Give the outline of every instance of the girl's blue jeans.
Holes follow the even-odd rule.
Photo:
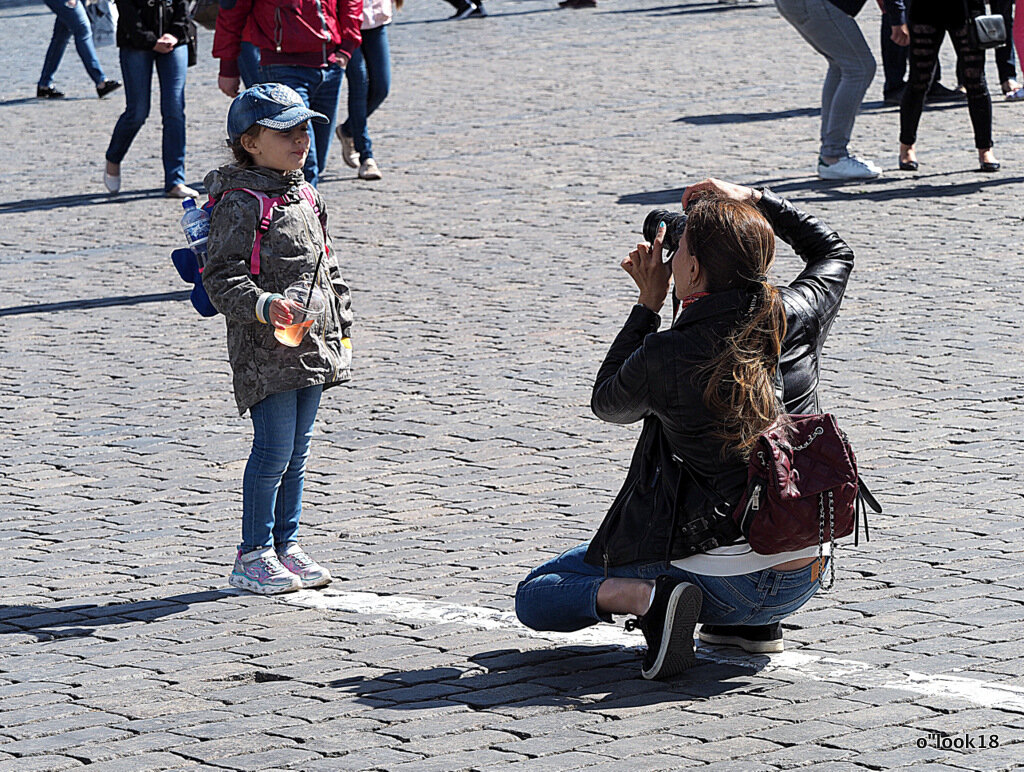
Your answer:
[[[380,28],[362,30],[362,43],[353,55],[347,68],[349,82],[348,101],[348,117],[342,126],[342,134],[352,137],[361,162],[373,157],[372,145],[367,126],[367,119],[382,103],[389,93],[391,81],[391,64],[387,28],[386,24]]]
[[[314,423],[322,392],[322,384],[270,395],[249,409],[254,429],[253,445],[243,476],[243,494],[242,553],[273,546],[281,551],[290,542],[295,541],[301,513],[305,469]]]
[[[160,107],[162,122],[162,156],[164,171],[164,189],[169,190],[179,183],[184,183],[186,131],[185,120],[185,85],[188,50],[183,43],[165,55],[143,50],[120,48],[120,60],[125,92],[126,108],[115,125],[106,154],[106,160],[119,165],[127,153],[134,139],[148,117],[150,108],[153,69],[156,69],[160,86]]]
[[[45,88],[52,87],[53,77],[59,66],[70,38],[74,37],[77,52],[89,76],[97,86],[105,80],[105,75],[99,62],[93,42],[92,31],[85,9],[84,0],[80,0],[72,7],[68,7],[65,0],[44,0],[45,4],[56,14],[51,40],[45,56],[43,66],[38,85]]]
[[[781,572],[769,569],[745,575],[722,577],[698,575],[674,567],[669,563],[660,561],[611,567],[607,576],[652,580],[662,574],[681,578],[699,588],[704,596],[699,621],[704,624],[735,625],[766,625],[781,621],[805,604],[819,588],[819,581],[811,578],[815,563],[800,570]],[[533,570],[518,586],[515,599],[516,613],[523,624],[535,630],[570,632],[604,621],[611,622],[611,616],[597,612],[597,592],[605,577],[604,569],[584,562],[588,544],[581,544],[550,560]]]

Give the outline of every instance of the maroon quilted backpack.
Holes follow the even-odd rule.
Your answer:
[[[777,554],[818,545],[821,558],[823,544],[854,533],[856,545],[863,511],[865,539],[869,537],[864,502],[878,513],[882,508],[860,480],[853,448],[831,414],[785,415],[760,437],[749,458],[747,490],[734,511],[733,518],[754,551],[761,554]],[[831,576],[834,582],[834,559]]]

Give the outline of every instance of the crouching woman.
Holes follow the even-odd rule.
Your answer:
[[[667,678],[695,664],[693,633],[699,621],[701,641],[759,652],[782,651],[781,621],[805,604],[820,587],[819,575],[828,563],[817,559],[818,547],[775,555],[755,554],[732,524],[727,502],[737,502],[744,491],[748,456],[758,436],[783,414],[820,412],[816,392],[820,351],[839,308],[853,264],[853,253],[835,232],[772,193],[710,179],[687,188],[682,203],[689,216],[670,262],[663,262],[664,222],[651,243],[639,244],[621,264],[639,288],[639,298],[601,365],[593,390],[592,407],[599,419],[622,424],[644,421],[625,481],[595,537],[534,569],[517,587],[516,609],[519,619],[532,629],[569,632],[612,619],[613,615],[633,615],[626,628],[640,627],[649,645],[641,668],[644,678]],[[776,286],[767,279],[775,257],[775,235],[790,244],[806,265],[789,286]],[[659,332],[661,311],[672,280],[679,312],[669,329]]]

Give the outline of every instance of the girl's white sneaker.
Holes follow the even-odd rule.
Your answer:
[[[299,579],[303,588],[313,588],[325,586],[332,581],[330,572],[307,555],[296,543],[291,543],[282,553],[278,553],[277,557],[285,568]]]
[[[283,566],[271,547],[243,554],[239,550],[229,581],[230,585],[238,588],[265,595],[281,593],[300,589],[301,583],[298,577]]]

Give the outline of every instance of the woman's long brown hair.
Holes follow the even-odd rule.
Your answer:
[[[704,405],[723,422],[717,437],[725,442],[724,454],[735,453],[745,459],[762,433],[777,420],[782,410],[775,393],[774,378],[786,329],[786,315],[778,289],[767,280],[767,273],[775,258],[775,237],[771,225],[755,207],[742,202],[715,196],[703,196],[690,207],[685,233],[688,250],[697,260],[707,279],[707,290],[711,293],[740,288],[751,294],[751,300],[719,352],[699,370],[707,382],[703,394]]]

